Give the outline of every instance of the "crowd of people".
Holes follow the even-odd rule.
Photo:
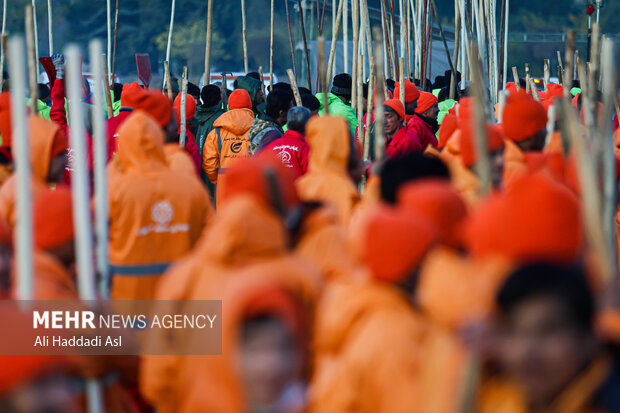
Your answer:
[[[114,114],[106,122],[110,289],[111,300],[222,300],[222,354],[213,356],[122,356],[98,357],[0,356],[0,412],[72,412],[86,409],[84,378],[96,378],[103,386],[105,412],[324,413],[450,413],[463,411],[485,413],[568,413],[620,412],[620,377],[619,373],[620,313],[617,309],[617,274],[601,274],[594,249],[586,241],[581,185],[576,170],[575,152],[557,130],[548,131],[548,109],[564,100],[564,86],[549,83],[534,97],[524,84],[507,83],[507,99],[486,125],[486,153],[477,150],[476,102],[459,74],[447,72],[430,83],[408,78],[401,84],[387,78],[384,123],[376,125],[374,113],[365,113],[363,126],[351,105],[352,79],[346,72],[334,76],[328,96],[299,87],[300,107],[289,83],[277,83],[267,90],[256,72],[236,78],[233,92],[220,85],[188,86],[184,128],[180,125],[181,101],[178,85],[171,85],[173,96],[132,83],[113,86]],[[65,103],[64,57],[56,54],[49,84],[39,86],[39,112],[29,116],[34,212],[34,298],[38,300],[78,300],[71,194],[71,159]],[[12,149],[11,101],[24,97],[0,94],[0,292],[6,300],[15,299],[17,274],[13,264],[13,232],[16,222],[14,160]],[[371,144],[370,160],[362,157],[365,136],[374,136],[376,128],[383,130],[383,160]],[[486,194],[478,170],[483,155],[489,161],[492,189]],[[583,105],[577,83],[572,104],[576,115]],[[92,130],[87,131],[89,161],[92,173]],[[362,99],[376,99],[376,91],[365,86]],[[459,84],[455,99],[449,99],[453,76]],[[180,130],[186,130],[185,145],[180,147]],[[368,115],[372,133],[364,133]],[[615,133],[614,145],[620,144],[620,132]]]

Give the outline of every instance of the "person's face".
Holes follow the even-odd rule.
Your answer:
[[[63,264],[68,268],[75,262],[75,253],[74,240],[72,239],[58,246],[48,250],[48,252],[59,260]]]
[[[402,121],[398,115],[394,112],[390,111],[386,111],[385,114],[384,127],[384,131],[386,135],[391,136],[395,134],[402,126]]]
[[[592,358],[595,350],[595,341],[592,334],[580,331],[569,318],[567,311],[558,300],[550,297],[540,296],[528,299],[514,307],[508,315],[503,319],[499,330],[498,353],[501,364],[510,378],[515,380],[525,391],[530,403],[538,408],[546,408],[553,400]]]
[[[290,110],[293,106],[293,102],[292,100],[289,104],[288,109],[285,111],[280,111],[279,114],[278,118],[276,119],[278,123],[282,126],[286,124],[287,122],[287,116],[288,110]]]
[[[417,109],[417,100],[414,100],[414,101],[407,103],[406,102],[405,108],[406,114],[411,115],[413,115],[415,112],[416,107]]]
[[[64,177],[65,170],[67,163],[67,157],[65,152],[64,152],[52,158],[49,165],[48,174],[48,179],[47,179],[49,183],[59,183],[63,181]]]
[[[522,141],[516,143],[523,152],[529,151],[541,151],[544,147],[547,133],[545,128],[531,137]]]
[[[318,109],[311,111],[311,117],[318,116],[319,114],[319,109]]]
[[[243,341],[241,355],[241,373],[245,387],[246,399],[250,407],[257,407],[270,405],[277,401],[287,387],[295,381],[299,366],[300,358],[296,352],[292,339],[286,327],[280,322],[274,320],[263,324],[247,335]]]
[[[256,103],[257,105],[263,103],[265,100],[265,96],[263,91],[261,87],[257,92],[256,95]]]
[[[439,110],[438,105],[436,102],[433,106],[426,111],[424,112],[423,116],[427,117],[427,118],[436,120],[439,113]]]

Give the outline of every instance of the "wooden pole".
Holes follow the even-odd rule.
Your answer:
[[[383,159],[385,151],[384,126],[384,90],[385,80],[383,59],[384,59],[383,51],[381,49],[381,45],[383,41],[381,30],[375,26],[373,36],[376,41],[375,46],[375,54],[376,92],[376,96],[374,96],[375,104],[375,126],[374,130],[375,148],[375,161],[378,162]]]
[[[405,98],[405,82],[404,84],[405,77],[403,64],[405,60],[401,57],[399,60],[399,97],[398,97],[403,105],[403,109],[406,105]]]
[[[447,44],[444,33],[443,28],[438,16],[436,9],[435,1],[431,0],[431,5],[439,27],[444,47],[451,72],[452,72],[450,82],[451,87],[450,92],[452,95],[453,91],[453,85],[456,85],[456,74],[455,69]],[[460,93],[456,87],[456,94],[460,100]]]
[[[206,37],[205,60],[205,71],[204,84],[205,86],[210,84],[210,61],[211,49],[212,27],[213,0],[208,0],[207,11],[207,30]],[[271,21],[271,53],[270,62],[272,67],[273,57],[273,0],[271,0],[271,10],[272,14]]]
[[[550,63],[549,59],[544,59],[544,75],[543,79],[544,85],[544,91],[547,92],[548,90],[548,86],[550,79]]]
[[[572,95],[570,92],[572,85],[573,73],[572,75],[573,65],[574,50],[575,38],[575,31],[571,29],[568,33],[567,38],[565,56],[566,67],[563,71],[563,76],[564,96],[568,98]]]
[[[343,45],[344,67],[344,73],[348,73],[349,67],[349,24],[349,10],[348,6],[349,0],[345,0],[343,7],[343,13],[342,17],[343,21]]]
[[[101,297],[109,298],[109,287],[110,275],[108,263],[108,239],[107,182],[106,169],[107,163],[106,124],[103,116],[104,106],[104,101],[110,100],[108,80],[104,69],[105,57],[102,53],[101,43],[97,40],[91,40],[90,45],[90,60],[96,86],[93,91],[93,101],[94,109],[91,113],[93,128],[94,170],[95,214],[96,242],[96,259],[97,269],[101,279],[100,284]],[[104,91],[108,97],[102,96],[102,87],[108,86]]]
[[[362,67],[364,63],[362,55],[358,53],[357,56],[358,63],[357,68],[356,85],[353,86],[357,88],[357,99],[356,103],[357,111],[358,139],[361,139],[361,135],[360,133],[362,129],[361,126],[363,122],[363,78]]]
[[[303,9],[301,0],[298,0],[298,3],[300,18],[302,34],[304,46],[304,50],[306,62],[307,77],[307,81],[308,89],[312,92],[311,74],[310,69],[310,64],[308,51],[307,40],[305,31],[305,27]]]
[[[27,5],[25,12],[26,41],[28,52],[28,69],[29,79],[30,99],[31,113],[38,116],[37,95],[38,82],[37,69],[37,65],[38,63],[36,58],[35,43],[36,40],[34,32],[33,15],[33,10],[31,5]]]
[[[326,80],[328,83],[331,82],[334,66],[335,54],[339,28],[341,16],[343,11],[343,4],[348,0],[339,0],[339,2],[336,20],[336,25],[332,32],[332,39],[330,47],[330,52],[328,62]],[[327,93],[327,89],[326,91],[323,93]]]
[[[322,92],[323,94],[327,94],[327,88],[325,84],[326,80],[325,51],[325,44],[323,36],[319,36],[317,40],[318,56],[317,71],[318,75],[317,88],[317,92]]]
[[[530,75],[529,64],[527,63],[525,63],[525,76],[526,88],[526,92],[529,92],[530,90]]]
[[[288,6],[288,0],[284,0],[287,18],[287,23],[289,39],[291,52],[292,61],[293,69],[295,75],[295,79],[297,77],[296,70],[296,66],[294,49],[291,31],[290,22],[290,18]]]
[[[38,28],[36,10],[36,0],[32,0],[32,19],[34,38],[35,61],[36,63],[35,68],[36,78],[38,83],[39,74],[38,59],[39,55],[38,44]]]
[[[358,100],[356,82],[358,70],[357,72],[358,57],[357,59],[358,52],[359,40],[359,19],[358,0],[353,0],[352,3],[353,32],[353,39],[352,62],[352,86],[351,107],[355,110],[357,107],[357,98]]]
[[[114,117],[114,113],[112,100],[110,92],[110,85],[108,81],[109,79],[107,64],[106,56],[104,54],[102,57],[102,64],[104,76],[105,81],[103,86],[105,91],[105,97],[107,109],[108,119]]]
[[[31,169],[30,150],[30,138],[26,107],[22,99],[14,98],[11,102],[11,116],[15,157],[19,160],[16,164],[16,208],[17,214],[15,234],[16,248],[15,256],[17,272],[16,293],[17,299],[22,300],[32,299],[34,290],[32,250],[34,250],[32,235],[33,226],[32,219]],[[10,86],[12,97],[26,96],[26,68],[24,62],[24,42],[22,37],[12,37],[8,43],[8,63],[11,81]]]
[[[49,56],[53,56],[53,33],[52,26],[53,28],[52,11],[52,4],[51,0],[47,0],[48,22],[48,38],[49,52]]]
[[[223,72],[222,74],[221,72],[222,81],[223,101],[223,109],[224,111],[228,111],[228,104],[227,83],[227,72]]]
[[[475,139],[477,160],[475,167],[478,176],[480,180],[480,194],[485,195],[491,190],[491,165],[488,157],[487,146],[488,139],[485,120],[486,118],[487,96],[484,90],[484,84],[482,70],[478,52],[477,46],[473,40],[470,46],[471,56],[470,65],[472,73],[472,86],[474,90],[475,102],[476,102],[475,109],[474,135]]]
[[[247,43],[246,21],[245,4],[245,0],[241,0],[242,23],[242,32],[243,48],[244,66],[245,73],[246,75],[249,71],[248,66]]]
[[[530,85],[530,89],[535,100],[539,102],[541,101],[541,99],[539,95],[537,87],[534,80],[530,78],[529,81]]]
[[[291,87],[293,91],[294,97],[296,104],[296,106],[302,106],[302,103],[299,92],[294,75],[291,69],[287,69],[287,74],[289,78],[290,84],[291,82]],[[325,108],[328,106],[324,106]]]
[[[0,94],[3,90],[4,76],[3,77],[6,48],[5,49],[7,37],[5,33],[6,24],[7,6],[7,0],[3,0],[3,4],[2,27],[2,31],[0,37]]]
[[[270,82],[269,80],[270,88],[270,92],[273,88],[273,55],[274,33],[274,0],[271,0],[270,9],[270,58],[269,62],[270,68]],[[213,0],[208,0],[211,2]]]
[[[171,10],[168,39],[166,53],[166,61],[170,62],[170,53],[172,40],[172,36],[174,24],[175,6],[176,0],[172,0],[171,6]]]
[[[171,79],[168,61],[165,61],[164,63],[165,77],[167,93],[168,96],[171,101],[173,100],[173,93],[171,85]]]
[[[179,145],[183,148],[185,147],[186,135],[186,130],[187,126],[186,121],[186,112],[187,92],[188,74],[188,70],[187,66],[184,66],[182,78],[181,98],[180,107],[180,132]]]
[[[367,108],[366,115],[366,120],[364,132],[363,149],[363,159],[367,160],[369,159],[370,143],[370,137],[371,123],[373,116],[373,107],[375,79],[375,58],[373,55],[370,59],[370,74],[368,88]]]
[[[80,63],[80,53],[78,47],[74,45],[69,45],[65,52],[67,59],[67,71],[66,76],[70,117],[71,123],[69,137],[71,147],[73,151],[73,167],[71,188],[73,208],[73,222],[75,230],[75,248],[78,279],[77,280],[79,296],[81,300],[94,301],[96,297],[95,278],[92,263],[92,228],[90,215],[89,184],[85,140],[84,117],[82,99],[83,90]],[[102,390],[100,385],[95,379],[87,379],[87,388],[88,412],[103,412],[103,405]]]
[[[111,57],[112,55],[112,37],[111,29],[112,31],[111,24],[111,0],[106,0],[106,15],[107,21],[106,19],[107,37],[107,54],[106,52],[107,60],[107,67],[110,68],[112,67]]]
[[[117,41],[118,18],[119,6],[119,0],[116,0],[115,15],[114,31],[113,42],[113,48],[112,65],[110,74],[111,76],[110,80],[110,84],[114,84],[115,72],[116,51]]]
[[[513,80],[515,84],[516,90],[518,91],[521,89],[520,84],[518,72],[516,66],[513,66],[512,69],[513,76]]]
[[[602,41],[601,54],[601,62],[602,86],[604,105],[603,122],[599,128],[600,134],[599,139],[601,143],[603,180],[603,225],[609,252],[609,275],[615,279],[618,275],[618,267],[615,229],[615,214],[617,202],[616,167],[614,149],[613,129],[611,125],[612,114],[617,101],[616,90],[616,77],[614,59],[614,45],[612,40],[607,38]],[[597,36],[601,27],[597,23],[594,25]],[[591,84],[591,88],[596,88],[595,84]]]

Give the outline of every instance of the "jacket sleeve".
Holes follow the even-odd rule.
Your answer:
[[[186,135],[185,150],[189,155],[196,170],[197,175],[200,176],[201,158],[200,154],[193,135],[188,129]]]
[[[300,166],[302,175],[306,174],[308,170],[309,157],[310,153],[310,148],[308,144],[306,144],[301,147],[299,165]]]
[[[205,140],[202,156],[202,167],[205,173],[212,184],[217,184],[217,180],[220,163],[220,154],[217,142],[217,132],[215,128],[209,134]]]
[[[56,79],[52,88],[51,92],[52,106],[50,112],[50,118],[54,123],[58,124],[63,132],[68,133],[68,127],[66,114],[65,109],[65,92],[64,79]]]

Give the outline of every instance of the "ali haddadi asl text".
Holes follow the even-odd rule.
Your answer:
[[[37,336],[34,345],[36,347],[57,347],[61,348],[70,347],[118,347],[122,346],[122,336],[106,336],[105,340],[102,339],[102,336],[98,335],[93,337],[75,336],[68,338],[60,336]]]

